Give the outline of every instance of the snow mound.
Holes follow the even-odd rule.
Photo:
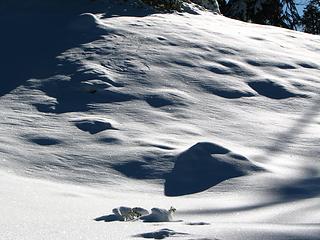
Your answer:
[[[81,14],[74,20],[70,23],[69,27],[71,30],[80,31],[86,31],[94,29],[99,26],[99,20],[94,14],[88,13],[84,13],[82,14]]]
[[[207,142],[199,142],[179,155],[176,159],[174,167],[170,174],[167,176],[165,184],[165,194],[168,196],[177,196],[195,193],[203,191],[225,180],[246,175],[261,170],[261,169],[253,164],[243,156],[236,154],[225,148],[216,144]]]

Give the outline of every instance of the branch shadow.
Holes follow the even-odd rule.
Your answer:
[[[186,214],[201,214],[205,215],[218,214],[226,214],[234,212],[243,212],[260,209],[262,208],[280,205],[286,203],[294,202],[296,201],[303,200],[320,196],[320,188],[318,187],[320,183],[320,178],[315,178],[313,179],[309,179],[298,181],[293,183],[280,186],[278,188],[274,189],[269,193],[274,196],[274,200],[264,202],[256,204],[250,204],[243,206],[239,207],[217,208],[210,208],[198,210],[188,210],[186,211],[180,210],[179,213]]]
[[[213,208],[197,210],[179,211],[180,213],[197,214],[220,214],[236,212],[242,212],[260,209],[266,207],[274,206],[312,198],[316,198],[320,196],[320,179],[319,174],[316,169],[310,169],[307,175],[302,178],[291,179],[289,183],[284,183],[275,187],[270,191],[270,195],[273,196],[273,200],[268,201],[256,204],[249,204],[245,206],[226,208]],[[314,99],[311,105],[293,125],[286,131],[280,133],[271,145],[267,146],[263,156],[259,156],[258,160],[262,160],[265,164],[269,159],[278,155],[287,150],[292,142],[299,138],[299,137],[309,125],[315,121],[320,111],[320,96]]]
[[[267,160],[285,151],[289,148],[290,144],[294,142],[303,132],[311,123],[315,121],[320,112],[320,96],[318,96],[312,103],[311,107],[307,109],[295,123],[287,130],[279,134],[271,145],[265,147],[266,151],[265,151],[263,156],[258,156],[257,159],[263,163],[269,161]]]

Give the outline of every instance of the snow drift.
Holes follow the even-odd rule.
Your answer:
[[[190,194],[203,191],[223,181],[231,178],[243,176],[250,173],[259,171],[259,168],[254,165],[243,156],[233,153],[226,149],[218,145],[211,143],[201,142],[203,143],[198,143],[179,155],[175,161],[175,165],[171,173],[167,176],[165,184],[165,194],[169,196],[177,196],[186,194]]]

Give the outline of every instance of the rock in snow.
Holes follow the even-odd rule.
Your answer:
[[[145,222],[169,222],[173,220],[173,215],[174,211],[170,209],[169,210],[158,208],[152,208],[151,210],[151,214],[139,218]]]

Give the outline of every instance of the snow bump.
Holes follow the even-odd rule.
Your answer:
[[[101,24],[99,20],[94,14],[88,13],[83,13],[78,16],[72,21],[70,22],[69,27],[70,30],[82,32],[80,31],[91,31],[98,28],[99,25]]]
[[[170,196],[177,196],[195,193],[203,191],[219,183],[228,179],[243,176],[256,171],[260,170],[257,166],[253,165],[249,160],[244,157],[239,157],[239,154],[235,154],[229,150],[219,145],[208,142],[199,142],[177,156],[174,167],[170,174],[167,176],[165,184],[165,195]]]
[[[176,105],[183,106],[187,105],[187,102],[189,102],[190,98],[185,92],[177,90],[171,89],[159,89],[153,93],[145,95],[145,101],[151,106],[155,108],[159,108],[167,106],[172,106]]]

